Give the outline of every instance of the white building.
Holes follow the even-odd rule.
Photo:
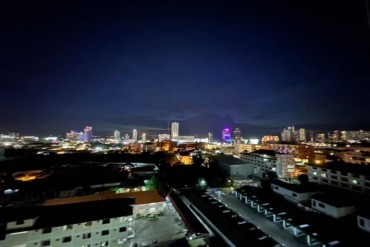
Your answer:
[[[276,180],[271,183],[271,187],[273,191],[274,192],[282,196],[287,200],[295,203],[299,203],[309,201],[311,197],[312,196],[320,191],[320,188],[314,184],[301,185],[299,184],[290,184],[282,181]]]
[[[177,122],[172,122],[171,127],[171,138],[175,138],[179,136],[179,123]]]
[[[120,131],[116,130],[114,132],[114,138],[119,141],[120,139]]]
[[[253,171],[254,175],[258,177],[263,178],[265,174],[270,171],[276,172],[279,178],[289,178],[294,177],[295,170],[295,166],[294,155],[290,154],[278,154],[271,150],[264,150],[260,149],[250,153],[241,153],[240,156],[242,159],[247,161],[248,163],[253,164]]]
[[[370,232],[370,213],[369,215],[368,211],[364,211],[357,214],[357,224],[359,228],[367,232]]]
[[[136,129],[133,129],[133,131],[132,138],[134,142],[137,142],[138,140],[138,134]]]
[[[311,207],[316,210],[324,214],[332,217],[337,219],[354,213],[357,209],[356,203],[352,200],[350,200],[346,197],[338,195],[336,195],[319,193],[314,195],[311,198]]]
[[[40,247],[51,246],[55,247],[96,246],[122,246],[126,238],[133,237],[134,233],[131,223],[133,218],[133,210],[131,205],[135,204],[135,198],[119,198],[112,199],[47,206],[14,207],[4,208],[0,208],[0,217],[3,225],[0,231],[0,246],[12,247],[31,246]]]
[[[170,140],[170,135],[168,134],[159,134],[158,137],[158,141],[161,142],[165,140]]]

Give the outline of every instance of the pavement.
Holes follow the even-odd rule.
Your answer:
[[[138,243],[138,247],[143,246],[153,246],[160,247],[169,246],[173,242],[185,237],[187,230],[183,222],[180,217],[176,211],[170,203],[166,203],[163,210],[163,216],[158,216],[157,220],[150,221],[145,218],[137,219],[134,220],[133,227],[135,230],[135,236],[127,240],[123,246],[127,247],[131,247],[134,243]],[[153,243],[153,239],[157,241],[157,243]]]
[[[235,196],[228,194],[228,191],[222,191],[225,192],[219,195],[214,193],[211,195],[216,198],[222,203],[234,211],[241,215],[241,217],[245,219],[259,227],[262,231],[271,236],[271,238],[287,247],[307,247],[307,245],[303,244],[300,240],[296,239],[294,235],[291,232],[284,229],[280,226],[256,212],[256,210],[251,208],[235,197]]]

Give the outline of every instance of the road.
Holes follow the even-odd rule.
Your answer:
[[[212,196],[214,196],[224,204],[227,204],[228,207],[239,214],[245,219],[259,227],[265,233],[270,235],[273,239],[281,244],[283,244],[288,247],[308,247],[293,236],[293,234],[277,225],[269,219],[268,219],[256,212],[256,210],[251,208],[235,197],[235,196],[224,193],[221,195],[217,195],[213,193]]]

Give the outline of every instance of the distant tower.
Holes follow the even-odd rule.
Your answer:
[[[239,128],[236,128],[233,133],[234,135],[234,140],[237,142],[241,140],[241,132]]]
[[[222,140],[226,142],[229,142],[230,140],[230,130],[229,128],[225,128],[224,130],[223,128],[222,135]]]
[[[132,140],[133,138],[134,142],[137,142],[138,138],[137,130],[135,129],[133,129]]]
[[[114,137],[116,140],[120,140],[120,131],[116,130],[114,132]]]
[[[142,142],[145,143],[146,141],[146,133],[143,133],[142,136]]]
[[[177,122],[172,122],[171,129],[171,138],[177,138],[179,135],[179,123]]]
[[[129,139],[129,134],[125,134],[125,140],[129,140],[130,138]]]
[[[306,138],[307,140],[306,135],[306,130],[304,128],[300,128],[299,131],[299,141],[304,142],[306,142]]]
[[[213,140],[213,135],[210,131],[208,134],[208,141],[210,144]]]
[[[88,126],[86,126],[84,130],[84,142],[91,142],[92,136],[92,127]]]

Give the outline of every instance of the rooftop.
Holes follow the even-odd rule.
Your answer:
[[[370,166],[364,165],[354,164],[342,162],[331,162],[321,165],[308,164],[310,165],[308,166],[314,167],[328,169],[337,170],[351,173],[360,174],[367,176],[370,176]]]
[[[314,183],[296,184],[292,184],[284,182],[280,180],[275,180],[271,183],[274,184],[289,190],[299,193],[316,192],[321,190],[321,188],[318,184]]]
[[[224,155],[219,155],[215,157],[216,160],[222,164],[227,165],[235,165],[246,164],[250,164],[244,160],[236,158],[232,156]]]
[[[78,203],[92,201],[96,201],[116,199],[129,198],[133,198],[135,199],[134,203],[137,205],[144,204],[162,202],[166,200],[160,196],[156,190],[150,191],[130,192],[117,194],[111,191],[92,195],[78,197],[60,198],[51,199],[44,202],[44,206],[65,204]]]
[[[112,198],[114,199],[109,199],[97,201],[86,201],[77,203],[61,204],[57,204],[49,206],[36,206],[10,207],[0,208],[0,216],[1,222],[7,222],[28,219],[35,218],[36,220],[33,226],[22,229],[23,230],[41,229],[74,224],[117,217],[132,215],[132,205],[136,203],[134,198]],[[21,229],[9,230],[8,232],[18,231]]]
[[[338,194],[330,193],[318,193],[314,195],[311,198],[333,206],[338,208],[342,207],[353,206],[357,204],[356,200],[353,200],[353,198],[346,197],[337,195]]]

